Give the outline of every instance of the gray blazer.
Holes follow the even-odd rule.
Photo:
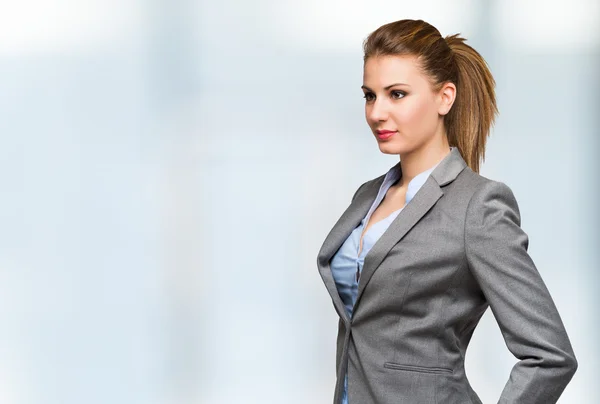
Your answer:
[[[346,368],[348,372],[348,404],[473,404],[481,402],[466,378],[464,366],[465,352],[475,327],[489,304],[508,348],[519,360],[512,369],[498,403],[508,404],[548,404],[556,402],[578,366],[568,337],[555,305],[527,250],[529,236],[521,229],[519,208],[511,189],[503,183],[486,178],[472,171],[466,164],[457,148],[453,148],[434,170],[421,188],[366,255],[352,317],[348,318],[330,270],[330,260],[345,240],[364,217],[376,197],[384,175],[362,184],[356,192],[349,206],[327,236],[318,254],[317,266],[339,316],[336,359],[337,379],[333,404],[340,403]]]

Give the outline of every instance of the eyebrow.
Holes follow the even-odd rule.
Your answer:
[[[390,85],[389,85],[384,88],[384,90],[388,90],[393,87],[396,86],[400,85],[409,86],[409,87],[411,86],[405,83],[395,83]],[[371,89],[366,86],[362,85],[361,88],[364,89],[371,91],[372,91]]]

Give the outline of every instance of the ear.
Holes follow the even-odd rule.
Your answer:
[[[438,93],[438,99],[439,103],[438,110],[439,115],[446,115],[450,110],[453,104],[456,97],[456,86],[451,82],[447,82],[443,84]]]

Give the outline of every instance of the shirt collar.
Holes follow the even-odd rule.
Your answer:
[[[439,165],[440,161],[432,167],[422,172],[417,175],[409,182],[405,198],[406,199],[405,204],[409,203],[417,192],[425,182],[433,170]],[[387,172],[385,177],[381,188],[386,189],[388,188],[388,182],[390,186],[396,182],[400,179],[400,165],[396,165]],[[455,148],[453,145],[450,149],[451,150]]]

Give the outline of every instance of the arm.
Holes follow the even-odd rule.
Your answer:
[[[465,221],[465,247],[468,264],[488,302],[510,352],[519,359],[513,368],[499,400],[499,404],[550,404],[556,402],[577,369],[577,363],[568,337],[556,307],[528,252],[528,235],[520,228],[520,215],[517,202],[510,188],[502,182],[490,181],[477,190],[469,203]]]

